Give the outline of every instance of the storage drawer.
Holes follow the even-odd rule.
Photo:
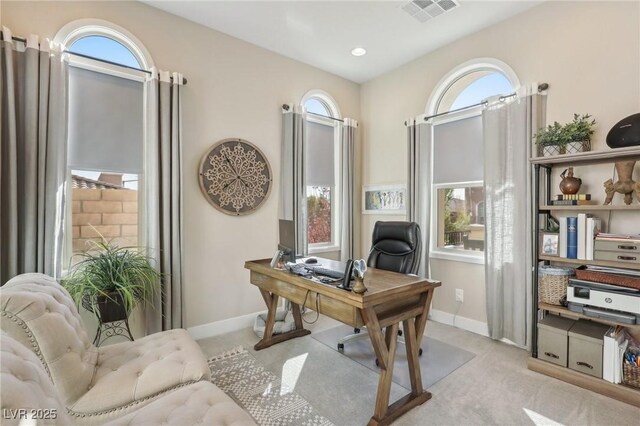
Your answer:
[[[613,261],[625,263],[640,264],[640,253],[632,251],[627,252],[619,251],[609,251],[595,250],[594,255],[594,260]]]
[[[538,323],[538,358],[567,368],[568,356],[568,331],[576,321],[570,319],[564,318],[554,315],[548,315]]]
[[[594,246],[594,250],[619,252],[634,253],[640,254],[640,241],[635,240],[623,241],[618,241],[596,240]]]
[[[574,326],[569,331],[569,352],[568,367],[572,369],[595,377],[602,378],[603,338],[610,326],[589,321],[576,321]]]

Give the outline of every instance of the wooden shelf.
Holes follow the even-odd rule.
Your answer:
[[[529,357],[527,364],[528,369],[572,384],[606,396],[625,403],[640,407],[640,389],[622,385],[614,384],[604,380],[591,376],[535,358]]]
[[[636,210],[640,210],[640,204],[624,205],[600,205],[595,204],[591,205],[541,205],[539,210],[549,210],[549,211],[566,210],[597,211],[627,210],[631,211]]]
[[[565,164],[582,165],[621,161],[626,160],[640,159],[640,146],[612,149],[601,151],[592,151],[572,154],[568,154],[544,157],[534,157],[529,159],[531,164],[551,165],[556,164]]]
[[[597,318],[592,317],[579,313],[569,310],[569,309],[559,305],[554,305],[543,303],[539,303],[539,309],[557,313],[561,314],[564,316],[571,317],[577,319],[582,319],[589,320],[600,323],[612,326],[622,325],[626,328],[635,329],[640,329],[640,325],[637,324],[633,325]]]
[[[557,256],[539,255],[538,258],[540,260],[563,263],[578,265],[589,265],[609,267],[636,270],[640,270],[640,264],[622,263],[624,262],[610,261],[589,260],[577,259],[563,258]]]

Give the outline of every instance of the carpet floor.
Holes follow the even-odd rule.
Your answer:
[[[280,378],[262,367],[251,354],[240,346],[214,356],[208,360],[213,382],[247,411],[260,426],[334,426],[329,420],[318,414],[308,402],[294,391],[296,381],[291,373],[285,374]],[[292,374],[298,366],[291,364]]]
[[[640,417],[640,409],[541,374],[528,370],[526,364],[529,354],[524,350],[457,328],[429,321],[426,328],[426,335],[477,354],[474,358],[429,388],[433,398],[396,420],[393,426],[422,425],[578,425],[601,426],[637,425]],[[294,390],[312,405],[317,412],[338,426],[365,425],[372,416],[379,375],[309,336],[293,339],[256,352],[252,348],[258,340],[251,328],[197,341],[206,354],[213,355],[242,344],[264,368],[281,379],[287,369],[284,364],[295,362],[301,365]],[[317,323],[305,327],[316,333],[341,324],[322,315]],[[395,401],[407,393],[406,388],[392,383],[391,400]],[[313,319],[315,312],[304,316]]]
[[[465,350],[429,337],[425,337],[422,343],[423,354],[420,358],[421,372],[424,388],[429,388],[436,383],[472,359],[476,355]],[[377,373],[381,370],[375,364],[375,353],[370,340],[366,334],[366,330],[362,330],[366,338],[346,342],[342,354]],[[405,345],[398,344],[394,366],[392,380],[407,389],[411,388]],[[314,339],[337,351],[337,343],[339,339],[353,333],[353,328],[343,325],[311,334]]]

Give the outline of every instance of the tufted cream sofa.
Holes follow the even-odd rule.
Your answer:
[[[69,414],[42,364],[36,355],[3,331],[0,337],[0,403],[3,415],[2,425],[17,425],[28,416],[36,417],[38,425],[62,425],[85,424],[89,418],[76,418]],[[199,424],[233,426],[255,425],[252,419],[218,388],[210,382],[201,381],[167,393],[146,405],[137,408],[128,414],[108,421],[97,422],[106,426],[143,425],[156,425],[165,424],[178,426]],[[96,423],[96,418],[91,418],[92,422]]]
[[[206,360],[198,345],[185,330],[174,330],[154,334],[132,342],[125,342],[98,348],[91,344],[74,303],[67,291],[53,279],[45,275],[32,273],[18,276],[6,283],[0,290],[0,323],[3,333],[3,345],[2,408],[5,408],[5,340],[11,338],[28,348],[39,362],[43,373],[53,385],[57,397],[71,420],[60,424],[78,423],[85,424],[155,424],[167,421],[174,424],[190,424],[204,421],[210,424],[253,424],[251,418],[216,386],[209,382],[210,374]],[[15,379],[7,379],[10,386],[15,385]]]

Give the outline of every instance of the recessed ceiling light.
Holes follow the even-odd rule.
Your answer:
[[[353,49],[352,48],[351,54],[354,56],[362,56],[366,54],[366,50],[364,48],[358,47]]]

